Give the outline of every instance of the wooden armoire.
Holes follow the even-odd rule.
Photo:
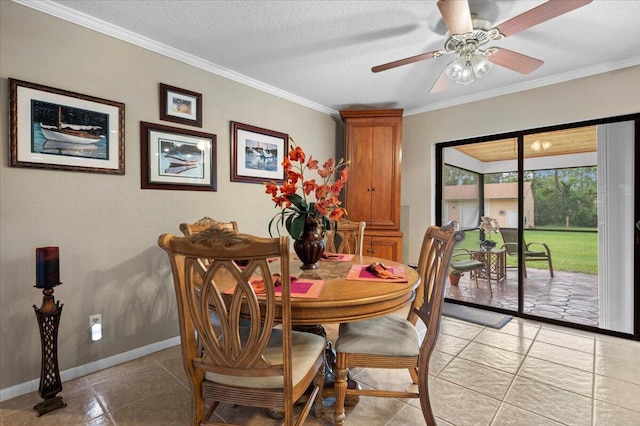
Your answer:
[[[385,110],[344,110],[339,112],[345,124],[345,158],[350,161],[350,176],[345,188],[345,204],[348,214],[348,219],[352,221],[365,221],[366,225],[363,251],[364,255],[394,260],[402,262],[402,233],[400,229],[402,127],[403,109],[389,109]]]

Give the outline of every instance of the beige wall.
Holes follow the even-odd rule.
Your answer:
[[[332,117],[78,26],[8,1],[0,1],[0,121],[2,143],[0,177],[0,390],[40,378],[40,338],[32,305],[41,303],[42,293],[35,288],[35,248],[50,245],[60,246],[62,286],[55,288],[55,297],[64,304],[60,327],[58,353],[62,371],[175,337],[178,333],[174,294],[166,257],[156,244],[157,237],[164,232],[179,233],[178,224],[208,215],[223,220],[237,220],[241,231],[267,236],[267,223],[276,211],[261,185],[230,182],[230,120],[288,133],[315,158],[322,159],[335,154],[336,124]],[[122,176],[9,167],[8,82],[9,77],[121,102],[126,105],[126,174]],[[140,190],[140,120],[217,134],[217,192]],[[158,88],[160,82],[203,93],[203,129],[159,121]],[[100,342],[91,343],[88,324],[89,314],[103,314],[104,336]]]
[[[436,143],[507,132],[628,114],[640,112],[640,65],[541,88],[415,115],[404,118],[403,139],[402,205],[409,210],[410,222],[403,224],[403,229],[423,230],[435,221],[433,184],[435,175],[434,148]],[[422,232],[405,232],[404,243],[409,255],[404,257],[404,262],[413,262],[417,260],[422,237]]]

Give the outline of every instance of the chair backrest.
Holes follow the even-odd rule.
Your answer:
[[[209,217],[203,217],[203,218],[193,223],[181,223],[179,227],[180,231],[187,237],[204,230],[214,225],[225,228],[232,229],[238,231],[238,226],[235,221],[227,222],[221,222],[213,219]]]
[[[353,254],[358,255],[362,254],[362,250],[364,239],[364,232],[366,225],[365,221],[358,222],[345,220],[336,223],[334,228],[329,230],[325,230],[325,249],[327,252],[344,254]]]
[[[464,232],[456,230],[455,226],[446,225],[441,228],[436,226],[429,226],[423,239],[417,271],[421,280],[414,299],[407,319],[415,325],[419,317],[427,327],[427,332],[422,344],[420,358],[428,360],[438,337],[441,318],[441,314],[448,271],[455,245],[464,240],[465,236]]]
[[[157,244],[167,252],[171,264],[178,307],[182,351],[186,371],[196,376],[209,372],[233,381],[233,377],[251,377],[284,376],[284,387],[291,386],[291,339],[289,251],[289,237],[271,238],[262,238],[240,233],[232,229],[213,226],[188,237],[178,237],[164,233],[159,238]],[[276,324],[276,311],[281,317],[282,322],[283,364],[273,365],[266,361],[262,355]],[[276,287],[275,279],[269,268],[268,258],[280,257],[280,286]],[[214,328],[209,318],[213,312],[220,318],[220,331]],[[254,287],[257,279],[263,281],[263,289],[258,296]],[[248,260],[248,264],[242,269],[234,262],[239,259]],[[241,316],[250,320],[251,327],[241,326]],[[212,259],[206,268],[202,267],[201,259]]]
[[[502,227],[498,230],[501,234],[504,243],[503,247],[506,251],[508,255],[513,256],[518,256],[518,228],[502,228]]]

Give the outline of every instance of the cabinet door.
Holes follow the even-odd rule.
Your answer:
[[[347,150],[346,154],[350,162],[351,173],[346,188],[346,205],[349,219],[355,221],[365,221],[370,227],[372,206],[371,197],[371,182],[373,169],[372,162],[372,154],[373,134],[372,130],[373,120],[369,118],[358,118],[349,120],[346,133],[347,145]]]
[[[367,222],[367,228],[397,230],[400,223],[400,184],[401,176],[400,172],[401,156],[401,119],[394,117],[376,117],[374,118],[354,118],[347,121],[346,139],[347,143],[346,155],[351,162],[351,173],[346,189],[346,206],[350,220]]]
[[[363,255],[387,259],[399,262],[402,261],[401,257],[402,249],[401,238],[395,237],[388,237],[376,236],[366,237],[365,235],[364,242],[364,246]]]
[[[372,142],[370,146],[371,152],[370,156],[371,180],[370,188],[371,198],[371,206],[370,219],[367,223],[367,226],[378,229],[398,229],[400,222],[399,212],[400,198],[400,150],[400,137],[401,127],[397,118],[389,117],[374,118],[372,129]]]

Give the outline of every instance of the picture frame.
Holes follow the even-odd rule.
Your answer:
[[[161,83],[159,84],[160,94],[160,120],[190,125],[198,127],[202,127],[202,94]]]
[[[232,145],[231,168],[231,181],[237,182],[254,183],[274,182],[281,183],[285,180],[285,171],[282,163],[288,154],[288,146],[289,138],[288,134],[262,128],[250,125],[231,121]]]
[[[10,104],[10,164],[14,167],[22,167],[125,175],[125,104],[39,84],[9,78]]]
[[[140,126],[141,154],[141,189],[148,189],[207,191],[217,191],[217,175],[216,159],[217,135],[188,129],[178,128],[141,121]]]

